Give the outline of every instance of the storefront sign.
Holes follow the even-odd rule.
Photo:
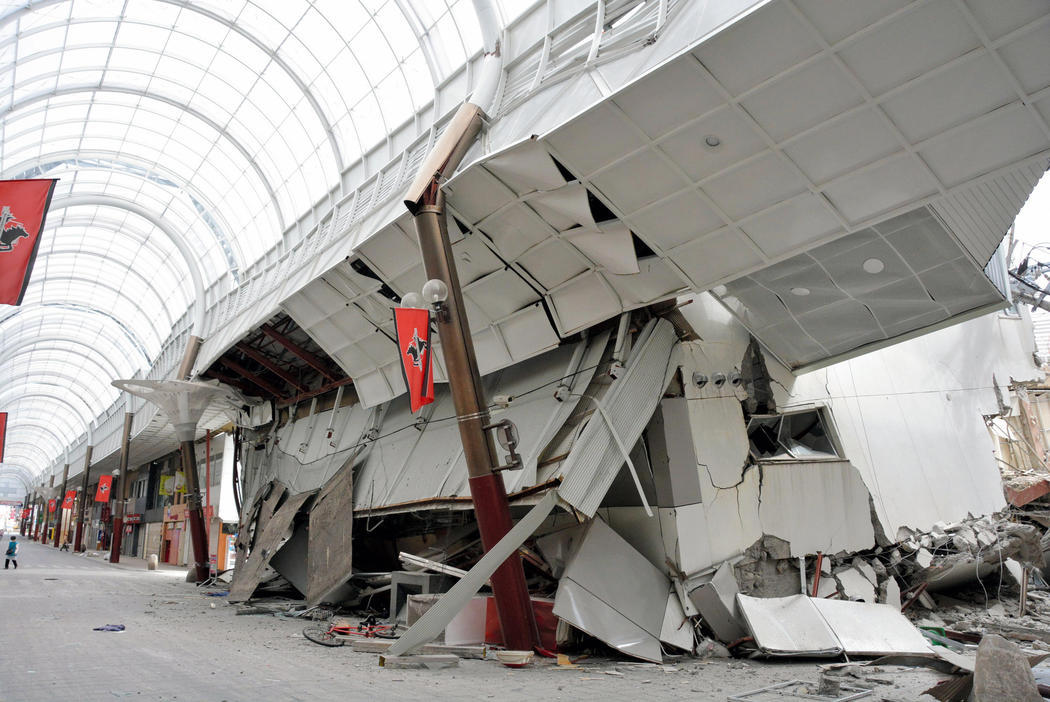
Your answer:
[[[141,523],[142,519],[142,514],[140,513],[126,515],[124,522],[128,524],[137,524]]]

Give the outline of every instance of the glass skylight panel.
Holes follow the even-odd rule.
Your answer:
[[[2,118],[1,168],[17,168],[33,177],[60,177],[55,198],[94,196],[124,200],[155,213],[195,251],[207,285],[221,279],[228,286],[230,268],[245,269],[281,241],[282,229],[323,198],[340,179],[339,171],[381,143],[434,97],[434,75],[441,81],[481,48],[480,36],[470,0],[195,0],[191,3],[108,0],[73,0],[39,6],[0,26],[0,95],[13,105]],[[68,339],[94,339],[109,354],[131,358],[136,370],[144,364],[139,346],[152,356],[191,303],[192,293],[182,257],[160,228],[123,208],[91,205],[55,210],[30,295],[51,333],[64,328]],[[32,354],[33,363],[16,368],[69,367],[77,353],[59,349]],[[117,395],[108,385],[112,372],[95,359],[81,357],[83,370],[109,399]],[[508,19],[533,2],[504,0],[503,13]],[[107,308],[109,319],[69,306],[88,303]],[[6,343],[13,329],[0,318],[0,335]]]

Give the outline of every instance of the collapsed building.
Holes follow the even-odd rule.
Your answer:
[[[881,652],[833,626],[816,642],[764,639],[783,612],[834,621],[841,601],[906,608],[947,572],[1008,566],[1023,582],[1041,559],[1038,529],[982,520],[1005,509],[1000,464],[1045,472],[1044,436],[1031,433],[1032,399],[1043,386],[1026,311],[1013,306],[1003,236],[1048,164],[1045,8],[989,2],[838,3],[681,0],[677,2],[537,2],[505,26],[480,10],[483,45],[466,65],[437,85],[430,105],[340,173],[337,185],[285,227],[271,250],[204,280],[187,254],[195,295],[151,358],[121,389],[176,376],[221,383],[222,394],[179,436],[176,418],[121,395],[73,442],[64,462],[49,454],[32,484],[37,503],[82,480],[81,506],[93,480],[116,469],[123,437],[133,467],[188,446],[223,429],[224,476],[240,499],[230,599],[247,602],[268,586],[290,587],[308,603],[361,608],[461,643],[499,642],[486,599],[472,599],[507,556],[521,557],[544,643],[552,649],[584,634],[637,659],[659,661],[665,650],[694,651],[705,637],[771,652]],[[460,422],[451,393],[442,338],[433,339],[434,402],[413,413],[407,397],[392,310],[430,281],[413,225],[421,177],[448,243],[486,401],[505,463],[497,468],[517,525],[484,557],[472,504]],[[113,205],[67,196],[69,207]],[[212,241],[208,266],[223,259]]]

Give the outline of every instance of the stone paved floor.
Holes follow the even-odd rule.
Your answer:
[[[725,700],[728,695],[791,679],[815,681],[819,671],[814,661],[776,664],[736,661],[684,661],[665,666],[631,664],[622,660],[587,661],[577,670],[559,670],[546,663],[516,672],[489,661],[462,661],[459,668],[433,671],[379,669],[376,655],[317,646],[301,637],[302,622],[270,616],[236,616],[223,599],[206,597],[184,578],[184,570],[145,571],[140,560],[118,565],[25,541],[20,556],[20,569],[0,572],[0,702],[135,700],[245,701],[266,700],[517,700],[542,701],[599,699],[603,702],[638,702],[642,700]],[[910,671],[905,675],[880,675],[894,682],[880,684],[873,700],[913,701],[934,678]],[[94,632],[93,627],[113,623],[127,626],[123,633]]]

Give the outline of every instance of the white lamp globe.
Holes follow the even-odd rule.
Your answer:
[[[422,289],[422,297],[425,302],[431,305],[443,302],[448,299],[448,287],[441,279],[431,279],[426,282]]]
[[[404,295],[401,300],[401,307],[406,308],[424,308],[424,301],[422,296],[418,293],[413,291],[414,292],[409,292]]]

